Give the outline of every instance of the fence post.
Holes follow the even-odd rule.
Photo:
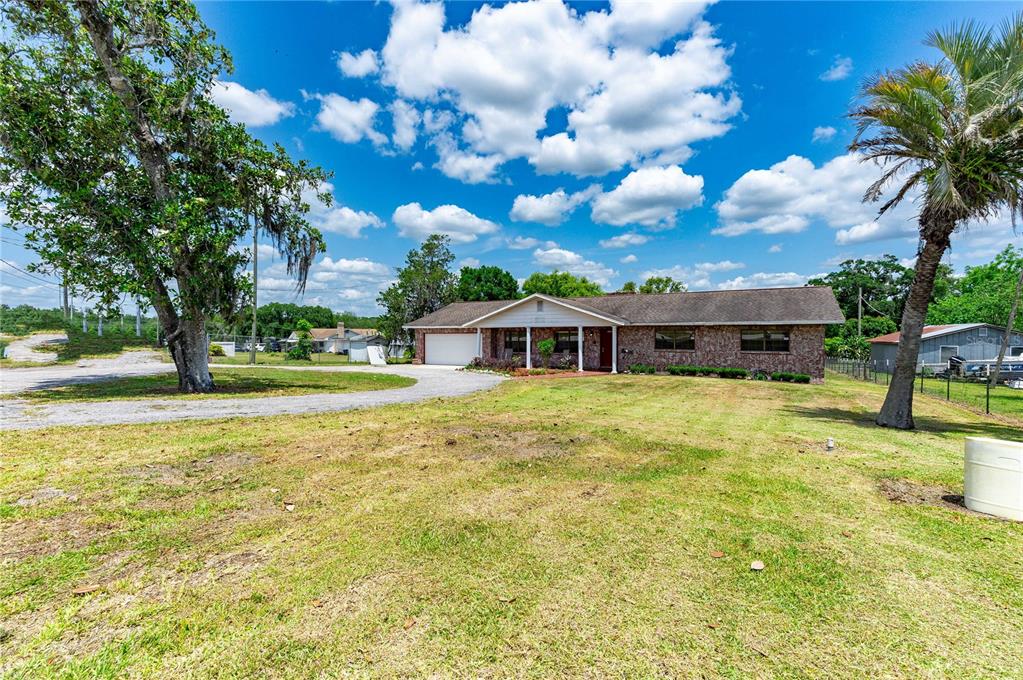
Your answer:
[[[921,366],[920,375],[920,393],[923,394],[924,392],[924,374],[923,369]]]
[[[946,393],[946,400],[950,402],[950,389],[951,375],[951,371],[949,371],[946,376],[947,380]]]
[[[990,398],[991,380],[990,375],[986,383],[986,399],[985,410],[986,414],[990,414]]]

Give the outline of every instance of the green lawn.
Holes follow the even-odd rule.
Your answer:
[[[942,399],[948,398],[982,412],[985,411],[987,396],[985,383],[960,381],[948,383],[944,380],[937,378],[923,378],[924,393]],[[1023,391],[1009,388],[1003,384],[990,389],[990,413],[1007,416],[1023,420]],[[917,379],[917,390],[919,395],[920,380]]]
[[[942,496],[961,493],[963,438],[973,434],[1023,440],[1023,422],[994,421],[926,397],[917,401],[918,432],[882,431],[871,424],[884,388],[835,376],[824,386],[674,377],[624,376],[506,382],[492,392],[407,406],[312,416],[2,433],[0,443],[0,675],[88,677],[564,677],[1017,677],[1023,664],[1023,525],[967,513]],[[17,505],[46,488],[76,496]]]
[[[310,361],[287,359],[286,353],[256,352],[257,365],[292,365],[296,366],[309,365],[349,365],[348,356],[330,353],[314,353]],[[249,361],[249,352],[238,351],[234,357],[212,357],[211,362],[217,364],[246,365]],[[354,365],[359,365],[361,362],[350,362]]]
[[[186,395],[178,392],[176,373],[169,373],[160,375],[127,377],[106,381],[24,392],[13,396],[40,402],[69,401],[103,401],[113,399],[143,399],[147,398],[210,399],[244,397],[284,396],[319,392],[334,393],[400,388],[414,384],[414,379],[394,375],[353,372],[302,371],[287,369],[257,368],[240,368],[214,368],[212,372],[217,389],[213,393],[198,395]]]

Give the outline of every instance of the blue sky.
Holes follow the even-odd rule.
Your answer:
[[[921,43],[928,31],[968,17],[993,24],[1019,5],[968,3],[626,3],[563,3],[555,1],[506,4],[200,2],[200,12],[234,56],[235,73],[225,74],[214,96],[256,135],[332,171],[333,207],[315,205],[311,218],[325,233],[329,251],[315,266],[304,300],[359,312],[375,312],[375,298],[409,250],[431,231],[449,232],[460,264],[499,264],[521,279],[534,271],[558,268],[587,276],[610,290],[652,274],[670,274],[696,289],[797,285],[848,257],[868,257],[890,252],[910,262],[916,247],[912,203],[881,219],[858,199],[878,170],[846,154],[853,127],[844,116],[863,79],[882,69],[936,56]],[[972,227],[954,240],[950,260],[957,268],[985,261],[1009,242],[1020,244],[1006,219]],[[279,260],[265,247],[261,264],[262,300],[296,300]],[[6,270],[2,292],[7,304],[56,300],[56,292]],[[2,257],[23,266],[33,258],[5,238]]]

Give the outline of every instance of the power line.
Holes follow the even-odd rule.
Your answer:
[[[58,282],[47,280],[12,263],[4,259],[0,258],[0,262],[7,265],[31,278],[46,284],[59,286]]]

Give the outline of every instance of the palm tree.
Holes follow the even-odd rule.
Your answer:
[[[943,53],[937,64],[915,63],[901,70],[882,73],[863,85],[861,102],[849,114],[858,121],[858,132],[849,150],[862,152],[864,159],[878,162],[885,171],[867,191],[863,201],[878,201],[891,185],[894,193],[879,209],[882,215],[909,196],[919,195],[920,209],[918,217],[920,240],[914,278],[901,320],[901,337],[890,388],[876,422],[882,426],[910,429],[914,426],[912,414],[913,387],[922,330],[937,270],[954,231],[972,220],[987,220],[1007,209],[1013,220],[1023,209],[1023,12],[1006,20],[997,32],[970,21],[929,35],[925,43]]]

